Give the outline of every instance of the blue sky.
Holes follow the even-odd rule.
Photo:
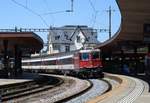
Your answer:
[[[108,12],[105,11],[110,7],[108,6],[110,6],[116,11],[112,13],[112,34],[113,34],[118,30],[120,23],[120,18],[121,18],[119,10],[117,4],[115,0],[74,0],[74,7],[73,5],[74,12],[70,12],[70,13],[64,11],[72,9],[71,8],[71,0],[1,0],[0,7],[1,16],[0,17],[0,28],[13,28],[16,26],[19,28],[48,28],[51,26],[60,27],[66,25],[86,25],[95,29],[104,29],[102,28],[108,29]],[[100,32],[98,32],[98,40],[102,42],[108,39],[108,33]],[[41,36],[45,43],[46,42],[47,34],[47,33],[36,33]],[[23,7],[19,5],[12,1],[15,1],[20,4],[24,6],[25,7]],[[29,10],[25,9],[27,8],[31,10]],[[42,21],[44,20],[45,22]]]

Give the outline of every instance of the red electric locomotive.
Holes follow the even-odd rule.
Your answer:
[[[102,69],[103,65],[102,67],[102,62],[100,58],[100,50],[98,49],[92,49],[90,50],[81,50],[77,53],[74,55],[74,64],[75,68],[79,69],[79,73],[78,74],[83,77],[88,76],[88,77],[90,76],[94,77],[93,76],[95,77],[96,76],[102,76]]]

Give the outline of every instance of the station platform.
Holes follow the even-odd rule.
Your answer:
[[[150,94],[144,94],[146,95],[142,95],[133,103],[150,103]]]
[[[138,97],[134,103],[150,103],[150,79],[148,78],[146,78],[145,74],[141,74],[143,75],[138,75],[138,78],[143,80],[148,84],[143,84],[145,85],[145,89],[142,94]]]
[[[12,84],[25,82],[29,81],[31,80],[19,79],[0,79],[0,86],[5,85],[7,85]]]
[[[0,79],[0,86],[7,85],[11,84],[20,83],[31,81],[34,79],[39,77],[39,75],[34,73],[23,73],[22,75],[16,78]]]

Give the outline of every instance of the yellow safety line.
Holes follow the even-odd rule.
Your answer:
[[[88,101],[87,103],[97,103],[105,99],[106,97],[108,100],[109,97],[113,97],[112,96],[117,94],[124,89],[125,89],[125,86],[126,88],[128,84],[128,80],[122,76],[120,76],[114,75],[115,79],[117,76],[117,78],[122,80],[121,84],[115,86],[115,88],[108,92],[100,96],[94,98]],[[110,76],[113,77],[113,75]],[[109,75],[108,74],[108,76],[109,76]]]

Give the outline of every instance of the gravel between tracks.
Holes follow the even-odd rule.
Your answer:
[[[64,76],[58,76],[64,79],[64,83],[63,84],[59,86],[44,92],[40,93],[40,95],[36,96],[37,95],[33,96],[33,94],[31,98],[28,98],[24,100],[20,102],[22,103],[51,103],[58,102],[58,101],[71,96],[77,94],[82,91],[89,87],[91,85],[88,81],[84,80],[81,80],[76,78]],[[50,76],[52,76],[51,74]]]
[[[82,95],[71,100],[66,103],[84,103],[89,100],[93,98],[102,94],[107,91],[109,87],[107,83],[105,81],[96,79],[91,79],[89,80],[93,83],[93,87],[87,92]]]
[[[111,89],[112,89],[116,88],[116,85],[119,85],[119,82],[115,81],[117,80],[106,78],[103,79],[110,83],[111,87]]]

